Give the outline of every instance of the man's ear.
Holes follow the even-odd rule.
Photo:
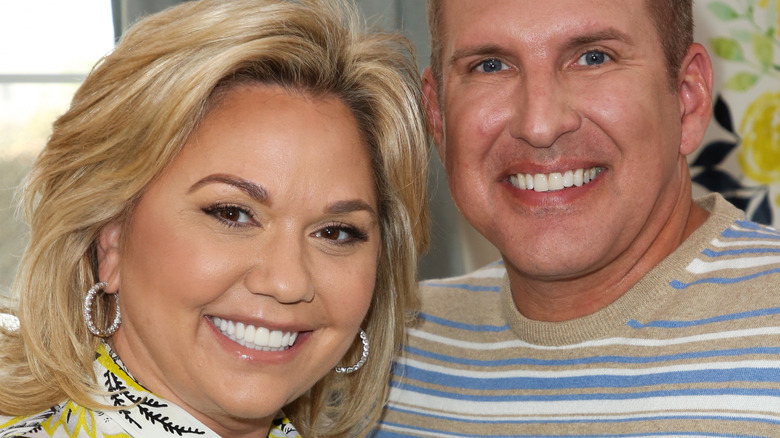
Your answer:
[[[682,126],[680,152],[684,157],[696,150],[702,142],[705,131],[710,121],[713,110],[712,106],[713,70],[711,60],[705,48],[701,44],[695,43],[690,46],[687,54],[681,66],[678,92],[682,121]]]
[[[119,290],[120,282],[120,265],[121,257],[120,244],[122,236],[122,225],[118,222],[114,222],[104,227],[100,232],[97,244],[98,274],[100,281],[108,282],[108,286],[103,290],[107,293],[115,293]]]
[[[436,80],[430,67],[426,67],[422,73],[422,79],[423,103],[427,119],[431,130],[434,144],[443,163],[445,160],[444,135],[444,126],[443,115],[439,103],[439,99]]]

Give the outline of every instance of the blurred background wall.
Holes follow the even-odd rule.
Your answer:
[[[747,212],[749,219],[780,226],[780,18],[780,0],[698,0],[695,5],[697,25],[696,38],[709,49],[715,68],[715,114],[702,147],[690,158],[695,195],[718,191]],[[15,213],[15,197],[19,183],[27,171],[35,153],[43,145],[51,123],[67,106],[67,100],[94,62],[110,48],[110,40],[80,65],[70,65],[61,72],[41,73],[19,61],[21,55],[45,50],[35,46],[40,43],[69,60],[68,54],[97,36],[84,36],[81,42],[67,38],[93,27],[101,29],[99,38],[116,38],[140,16],[161,10],[183,0],[111,0],[109,9],[100,16],[79,24],[64,16],[68,11],[82,18],[94,8],[107,8],[106,0],[74,0],[67,2],[52,0],[18,0],[18,6],[9,13],[0,14],[0,53],[6,54],[0,65],[0,293],[8,290],[26,238],[26,229]],[[498,258],[498,252],[464,221],[452,203],[441,164],[433,151],[429,189],[433,208],[432,249],[421,259],[420,278],[430,278],[462,274]],[[355,0],[369,23],[379,28],[402,31],[416,45],[420,70],[427,65],[430,52],[424,0]],[[14,99],[29,103],[36,100],[50,105],[19,120],[20,111],[10,102]],[[34,17],[33,23],[12,35],[3,35],[21,15]],[[20,89],[36,92],[19,99]],[[61,87],[58,93],[41,92],[55,86]],[[69,25],[60,31],[54,29],[59,21]],[[9,1],[0,10],[7,10],[17,3]]]

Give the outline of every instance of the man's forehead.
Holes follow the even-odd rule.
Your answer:
[[[583,40],[601,38],[622,39],[630,42],[638,27],[653,32],[650,18],[642,0],[623,0],[616,2],[609,0],[547,0],[540,2],[536,0],[482,0],[475,2],[468,0],[439,0],[441,8],[438,25],[444,52],[450,54],[472,44],[502,46],[508,43],[517,42],[530,46],[555,39],[562,43],[571,40]]]

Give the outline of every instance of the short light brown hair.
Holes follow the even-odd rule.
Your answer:
[[[359,372],[348,375],[330,373],[306,394],[283,409],[305,436],[361,436],[380,413],[393,355],[398,351],[408,311],[416,301],[416,258],[428,243],[426,176],[428,149],[417,69],[411,44],[400,35],[367,31],[354,8],[345,0],[204,0],[186,2],[141,20],[125,34],[115,50],[98,63],[74,96],[69,110],[55,122],[51,137],[34,165],[25,193],[25,212],[31,229],[30,244],[23,257],[14,288],[19,305],[3,309],[20,317],[20,331],[0,330],[0,415],[30,415],[70,399],[83,406],[97,408],[89,395],[98,390],[92,366],[99,340],[88,332],[81,309],[86,290],[97,281],[95,242],[104,226],[126,220],[150,184],[165,170],[225,90],[245,84],[272,84],[316,96],[336,96],[351,110],[371,155],[382,241],[374,294],[363,326],[371,342],[371,357]],[[104,300],[95,312],[100,327],[110,324],[112,300]],[[354,365],[362,350],[358,339],[340,365]]]
[[[687,53],[688,48],[693,42],[694,21],[693,16],[693,0],[644,0],[653,19],[655,27],[659,35],[666,60],[667,71],[672,88],[675,89],[681,64]],[[442,55],[443,41],[446,37],[442,21],[444,0],[427,0],[428,8],[428,18],[431,46],[430,66],[438,87],[442,80]]]

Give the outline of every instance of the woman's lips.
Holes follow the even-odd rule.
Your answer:
[[[214,325],[223,335],[242,346],[259,351],[283,351],[288,349],[295,344],[299,332],[291,331],[271,330],[264,327],[260,327],[213,316],[211,318]]]

